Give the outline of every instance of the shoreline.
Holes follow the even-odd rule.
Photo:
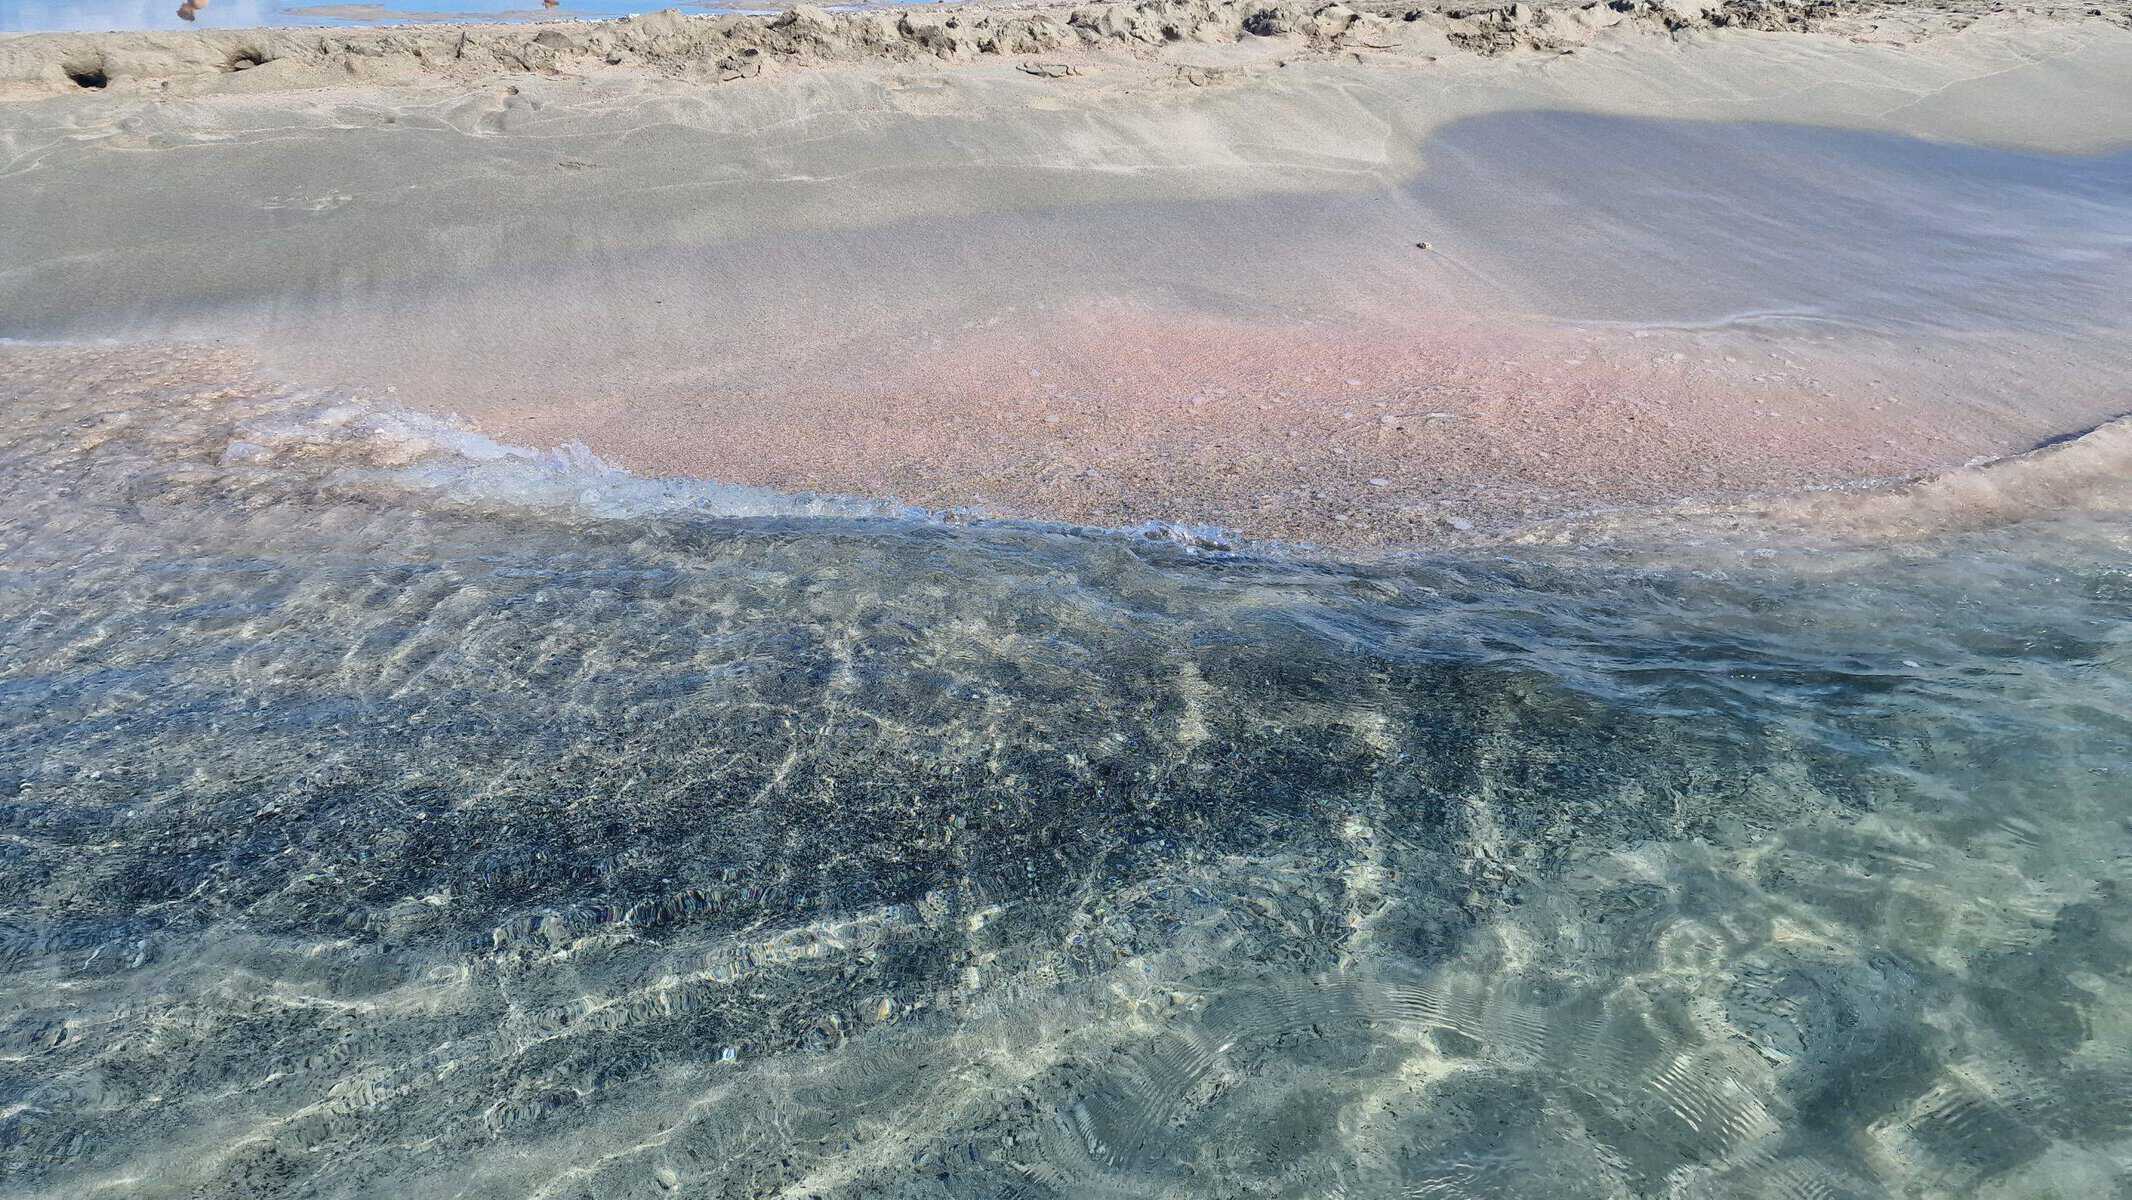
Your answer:
[[[1595,511],[1792,494],[1864,478],[1916,478],[2033,446],[2132,409],[2109,348],[2132,334],[2106,301],[2132,284],[2112,247],[2132,223],[2132,31],[2116,19],[1881,6],[1769,6],[1732,0],[1717,6],[1545,7],[1395,19],[1331,8],[1159,3],[1036,10],[638,18],[561,47],[538,26],[501,27],[553,54],[542,70],[434,55],[439,27],[290,34],[300,48],[238,71],[212,61],[234,34],[31,36],[0,44],[0,77],[43,88],[71,45],[141,53],[100,88],[0,104],[0,204],[20,213],[23,236],[0,252],[0,338],[238,343],[284,382],[464,417],[509,444],[582,444],[632,472],[1120,528],[1151,521],[1220,525],[1243,537],[1361,551],[1450,541]],[[745,42],[770,65],[721,84],[714,54]],[[945,43],[911,39],[931,16],[967,22]],[[1042,30],[1037,51],[1011,54],[1008,29]]]
[[[485,432],[459,416],[399,407],[387,398],[334,395],[276,384],[241,347],[213,342],[174,344],[28,342],[0,339],[11,402],[61,403],[83,412],[84,448],[92,448],[120,428],[167,422],[225,421],[223,435],[163,466],[195,483],[225,472],[341,477],[348,496],[535,517],[867,520],[1100,535],[1304,563],[1384,564],[1408,558],[1528,550],[1620,552],[1656,562],[1718,555],[1806,554],[1832,568],[1854,552],[1895,549],[1949,536],[2072,517],[2119,519],[2132,514],[2132,412],[1998,456],[1913,474],[1845,479],[1791,489],[1688,496],[1546,513],[1509,521],[1488,513],[1484,523],[1439,519],[1414,523],[1400,541],[1369,537],[1368,526],[1327,525],[1321,537],[1254,536],[1216,511],[1199,520],[1151,511],[1135,522],[1077,520],[1057,514],[928,507],[890,496],[788,490],[700,476],[640,474],[603,460],[575,442],[552,446],[510,441],[506,431]]]

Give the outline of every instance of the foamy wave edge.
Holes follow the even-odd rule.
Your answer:
[[[1894,489],[1842,497],[1822,494],[1793,499],[1779,514],[1819,526],[1845,528],[1857,536],[1887,539],[2010,525],[2038,518],[2082,514],[2102,516],[2132,512],[2132,414],[2103,423],[2079,435],[2055,440],[2025,452],[1983,460]]]
[[[937,510],[886,499],[788,492],[693,477],[648,478],[607,462],[578,440],[545,450],[508,443],[478,432],[462,417],[380,407],[354,399],[301,404],[239,425],[220,457],[224,468],[287,468],[302,465],[321,470],[327,484],[413,493],[433,503],[555,512],[614,521],[649,517],[874,519],[943,525],[979,522],[1033,525],[971,510]],[[1244,544],[1219,527],[1150,520],[1112,533],[1195,551],[1227,552]]]
[[[578,515],[619,519],[648,516],[765,517],[783,516],[932,519],[935,514],[896,502],[796,493],[697,479],[660,479],[640,476],[605,461],[579,441],[544,450],[507,443],[474,430],[463,418],[349,401],[329,401],[295,408],[240,425],[221,457],[223,466],[322,467],[328,483],[408,491],[445,503],[570,511]]]
[[[607,462],[579,441],[544,450],[508,443],[479,432],[462,418],[345,399],[313,398],[240,424],[220,457],[224,468],[311,469],[329,485],[406,493],[434,504],[514,509],[618,520],[652,517],[869,519],[941,525],[992,524],[1079,530],[1064,523],[1024,521],[973,510],[935,510],[887,499],[789,492],[699,478],[644,477]],[[1649,509],[1577,514],[1465,540],[1470,548],[1608,543],[1884,544],[2070,516],[2132,515],[2132,414],[2035,448],[1902,483],[1880,481],[1723,504],[1683,502]],[[1158,521],[1103,532],[1197,552],[1306,553],[1312,548],[1251,541],[1219,527]]]
[[[2122,517],[2132,513],[2132,414],[2002,457],[1975,459],[1960,467],[1905,481],[1871,480],[1746,501],[1677,503],[1648,509],[1579,514],[1533,524],[1502,540],[1527,546],[1606,543],[1655,545],[1724,542],[1743,546],[1874,546],[2009,527],[2040,520]]]

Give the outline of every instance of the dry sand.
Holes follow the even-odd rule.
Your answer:
[[[0,39],[0,337],[231,341],[283,378],[466,415],[495,436],[538,445],[575,440],[632,469],[1113,525],[1165,518],[1345,547],[1428,542],[1569,512],[1913,475],[2025,447],[2132,409],[2124,364],[2132,337],[2132,5],[2096,9],[1674,3],[1369,12],[1294,4],[1161,4],[749,18],[657,16],[605,24]]]

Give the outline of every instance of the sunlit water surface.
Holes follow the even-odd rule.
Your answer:
[[[12,1196],[1811,1197],[2120,1195],[2132,1161],[2132,832],[2125,817],[2131,555],[2120,524],[2049,520],[1872,554],[1705,555],[1699,567],[1584,552],[1343,566],[1225,554],[1167,539],[867,518],[863,506],[628,480],[571,455],[537,457],[359,406],[221,385],[217,357],[20,350],[0,386],[0,831],[0,1189]]]

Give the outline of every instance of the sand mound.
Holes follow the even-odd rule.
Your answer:
[[[1123,527],[1153,521],[1222,525],[1244,536],[1360,547],[1503,538],[1568,514],[1674,504],[1741,505],[1797,489],[1921,478],[2122,414],[2123,239],[2132,176],[2132,7],[2001,12],[1953,6],[1642,2],[1461,9],[1169,0],[1050,8],[648,17],[606,23],[0,38],[0,140],[0,203],[18,236],[0,241],[0,339],[242,342],[277,379],[466,419],[500,444],[574,444],[637,474]]]
[[[1877,7],[1844,0],[1616,0],[1493,7],[1323,4],[1313,0],[1147,0],[1047,8],[829,12],[805,5],[775,16],[690,16],[671,10],[609,22],[520,25],[447,25],[323,31],[306,29],[31,35],[0,41],[0,96],[159,88],[262,91],[426,76],[468,78],[502,72],[575,74],[626,67],[707,82],[733,82],[774,70],[828,63],[1057,55],[1093,49],[1153,55],[1168,47],[1272,39],[1292,44],[1294,52],[1433,55],[1574,51],[1618,29],[1677,34],[1707,29],[1810,31],[1848,22],[1869,30]],[[2132,26],[2132,7],[2116,0],[2111,18]],[[1958,30],[1966,18],[1941,10],[1940,25]],[[1034,64],[1038,75],[1065,76],[1062,64]]]

